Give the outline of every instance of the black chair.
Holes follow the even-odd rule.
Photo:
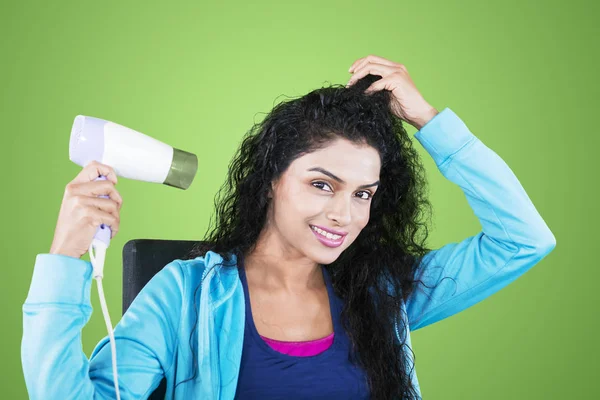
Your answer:
[[[176,259],[185,259],[189,252],[199,241],[174,240],[142,239],[135,239],[127,242],[124,247],[122,255],[123,259],[123,290],[122,311],[123,315],[134,299],[140,291],[155,274],[172,261]],[[161,400],[165,398],[166,390],[166,379],[163,379],[156,390],[150,395],[149,400]]]

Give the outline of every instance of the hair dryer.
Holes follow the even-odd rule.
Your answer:
[[[69,147],[69,157],[71,161],[83,167],[94,160],[112,167],[118,176],[138,180],[155,183],[160,183],[186,190],[190,186],[196,174],[198,163],[196,155],[191,153],[176,149],[144,134],[116,123],[88,116],[78,115],[75,119],[71,131]],[[111,234],[110,228],[102,224],[94,237],[109,246]],[[100,176],[95,180],[106,180],[105,176]],[[105,198],[109,196],[99,196]]]
[[[118,176],[133,179],[176,187],[185,190],[191,185],[197,171],[198,162],[195,154],[179,150],[139,132],[113,122],[88,116],[79,115],[75,118],[71,131],[69,147],[69,157],[71,161],[83,167],[93,160],[111,166]],[[102,224],[97,230],[90,246],[89,253],[93,269],[93,276],[97,283],[101,305],[111,344],[114,383],[117,400],[120,400],[118,383],[115,339],[101,283],[106,251],[110,243],[111,231],[109,227]],[[95,180],[105,180],[106,176],[100,176]],[[102,194],[103,199],[110,197]]]

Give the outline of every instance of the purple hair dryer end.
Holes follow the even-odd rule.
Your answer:
[[[103,242],[108,248],[110,244],[111,236],[112,232],[109,226],[104,224],[101,224],[98,228],[94,236],[94,238],[99,240]],[[99,176],[99,177],[95,179],[95,181],[108,179],[104,176]],[[97,197],[105,198],[109,198],[109,196],[107,195],[101,195]]]

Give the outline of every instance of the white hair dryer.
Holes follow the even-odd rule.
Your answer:
[[[72,126],[69,147],[69,157],[71,161],[83,167],[93,160],[111,166],[118,176],[147,182],[160,183],[186,190],[191,185],[197,171],[198,164],[197,155],[177,149],[139,132],[113,122],[89,116],[77,115]],[[111,343],[114,382],[117,399],[120,400],[116,360],[116,348],[112,326],[105,300],[101,282],[106,251],[110,243],[111,232],[110,227],[102,224],[98,229],[90,245],[89,253],[93,269],[93,276],[97,283],[101,304]],[[105,180],[106,176],[100,176],[95,180]],[[103,198],[109,198],[103,194]]]
[[[94,160],[112,167],[118,176],[138,180],[155,183],[160,183],[186,190],[191,185],[197,171],[198,162],[195,154],[176,149],[144,134],[116,123],[88,116],[78,115],[74,121],[71,132],[69,148],[69,156],[71,161],[83,167]],[[103,224],[98,230],[94,238],[103,242],[109,247],[111,234],[110,228]],[[103,175],[95,180],[107,179]],[[105,198],[109,196],[99,196]]]

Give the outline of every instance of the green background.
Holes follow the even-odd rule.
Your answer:
[[[594,123],[599,104],[598,66],[599,6],[593,1],[393,1],[346,2],[321,0],[296,2],[255,1],[217,2],[89,2],[79,1],[2,3],[0,7],[0,96],[2,192],[2,233],[3,275],[0,288],[3,315],[1,379],[1,398],[27,399],[20,359],[23,303],[27,295],[36,254],[49,252],[65,185],[82,169],[68,160],[68,140],[74,116],[81,114],[111,120],[198,155],[200,171],[188,192],[121,178],[117,187],[124,199],[120,232],[112,242],[106,263],[104,285],[113,324],[121,313],[121,248],[133,238],[202,239],[214,206],[213,198],[226,176],[228,164],[245,132],[286,96],[296,97],[329,83],[346,83],[350,76],[347,70],[354,60],[372,53],[406,65],[420,92],[438,111],[450,106],[467,124],[471,131],[508,163],[557,239],[557,247],[535,267],[505,289],[461,313],[412,334],[418,376],[425,399],[587,399],[598,398],[598,297],[595,249],[597,218],[598,130]],[[481,229],[460,188],[445,179],[415,139],[427,166],[431,199],[435,211],[429,245],[435,248],[471,236]],[[95,285],[92,286],[93,317],[83,330],[83,348],[87,355],[106,333]]]

